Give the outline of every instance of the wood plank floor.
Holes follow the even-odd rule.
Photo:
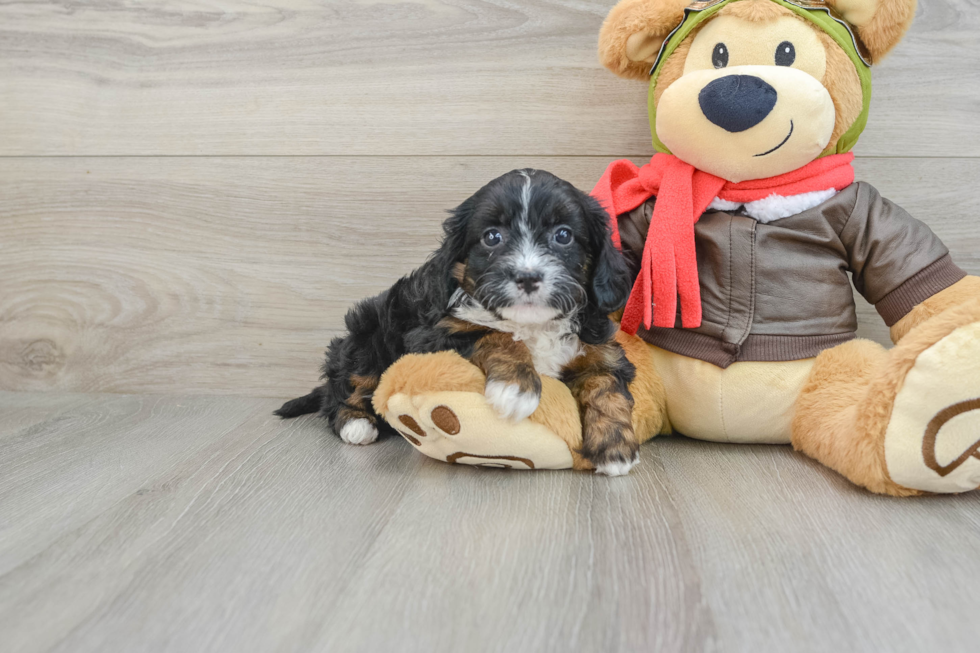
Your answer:
[[[270,415],[276,400],[235,397],[156,396],[0,393],[0,649],[6,651],[516,651],[976,651],[980,636],[980,494],[903,500],[871,496],[783,446],[730,446],[666,437],[643,446],[641,466],[627,478],[606,479],[573,472],[511,472],[448,466],[422,457],[396,438],[363,448],[344,445],[311,417],[282,423]]]

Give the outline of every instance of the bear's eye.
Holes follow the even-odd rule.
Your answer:
[[[777,46],[775,54],[775,64],[779,66],[790,66],[795,62],[796,54],[794,45],[788,41],[784,41]]]
[[[718,43],[714,48],[712,55],[712,62],[715,68],[718,69],[726,67],[729,61],[729,53],[725,43]]]

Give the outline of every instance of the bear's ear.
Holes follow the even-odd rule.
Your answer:
[[[898,44],[910,27],[915,15],[917,0],[827,0],[829,4],[849,23],[857,28],[858,35],[870,53],[873,63],[877,63],[893,48]]]
[[[650,70],[666,37],[683,19],[683,10],[689,4],[689,0],[620,0],[609,13],[601,29],[599,39],[599,58],[602,64],[614,73],[624,78],[648,80]]]

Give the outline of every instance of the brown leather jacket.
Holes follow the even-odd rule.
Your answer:
[[[818,206],[789,217],[764,224],[744,215],[709,210],[696,222],[695,233],[703,315],[702,325],[695,329],[676,328],[640,329],[639,336],[661,348],[725,367],[736,361],[775,361],[811,358],[823,350],[854,338],[858,322],[848,272],[857,290],[874,306],[890,327],[914,306],[966,276],[952,261],[946,248],[930,229],[864,182],[856,182]],[[617,219],[624,253],[637,274],[655,198]]]

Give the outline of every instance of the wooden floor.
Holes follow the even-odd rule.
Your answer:
[[[283,423],[269,414],[278,402],[254,398],[0,393],[0,650],[13,651],[366,651],[977,651],[980,638],[980,494],[905,500],[870,496],[784,446],[725,446],[670,437],[644,445],[641,464],[630,477],[610,479],[574,472],[514,472],[451,466],[424,458],[399,439],[362,448],[344,445],[311,417]]]

